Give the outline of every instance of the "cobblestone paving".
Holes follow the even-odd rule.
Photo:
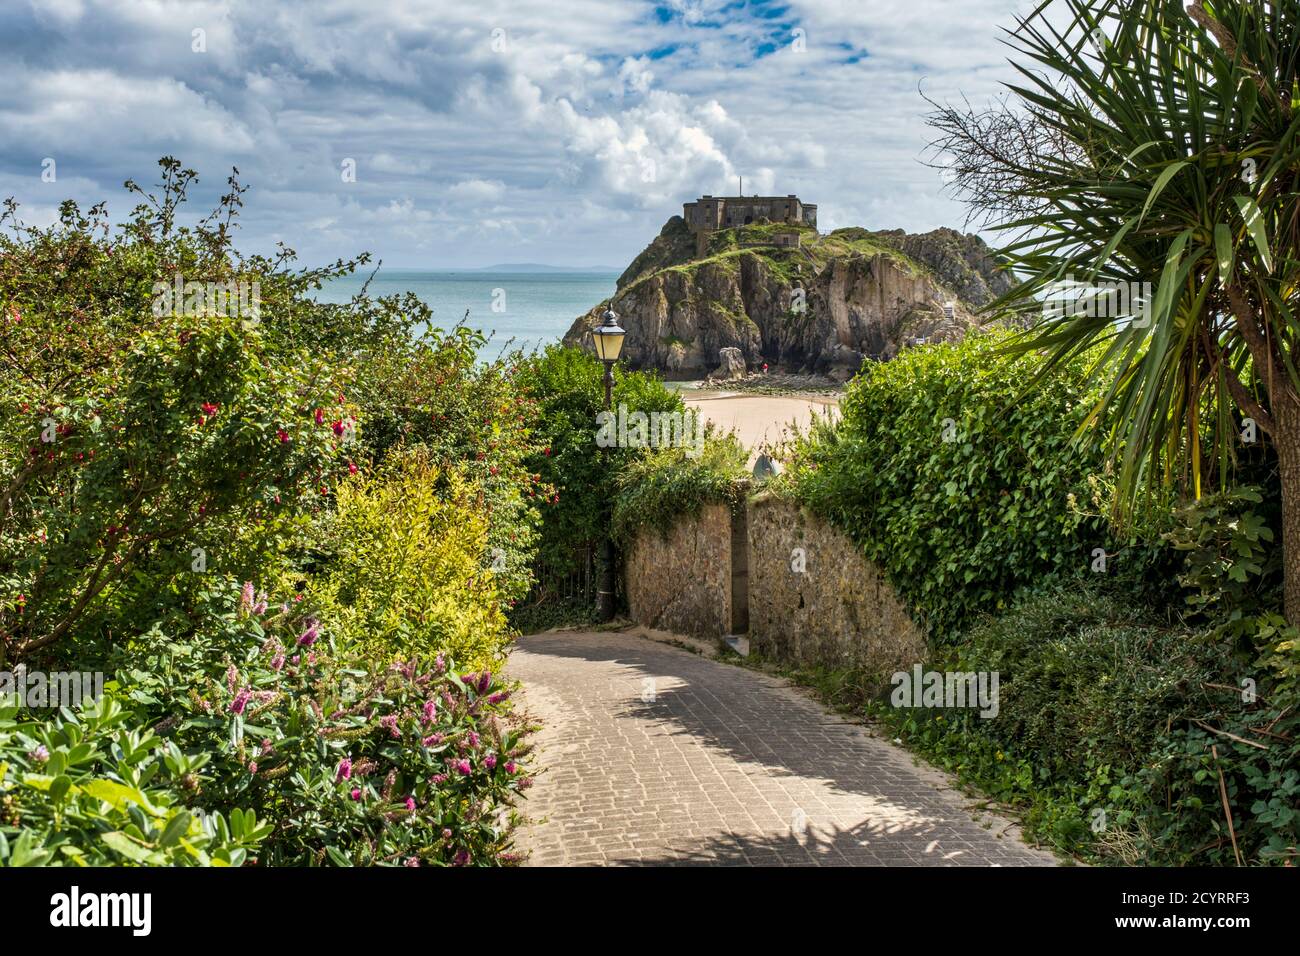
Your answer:
[[[675,864],[790,865],[1055,865],[1054,856],[1025,846],[1005,819],[965,809],[972,801],[950,788],[942,773],[915,765],[910,755],[862,727],[840,718],[781,681],[633,634],[560,632],[523,637],[513,652],[506,672],[524,683],[524,707],[545,726],[536,739],[542,772],[523,807],[532,820],[519,840],[535,865]]]

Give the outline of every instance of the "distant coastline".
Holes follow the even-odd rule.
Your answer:
[[[445,270],[451,272],[514,274],[599,274],[620,275],[623,269],[611,266],[558,266],[535,263],[515,263],[511,264],[499,264],[482,267]]]

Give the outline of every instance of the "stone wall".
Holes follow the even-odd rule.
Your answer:
[[[926,658],[925,640],[886,578],[845,535],[793,504],[764,495],[751,500],[748,511],[748,561],[750,650],[785,662],[859,668],[875,673],[893,673]]]
[[[625,586],[631,619],[645,627],[704,638],[748,632],[750,650],[786,663],[858,668],[878,675],[907,669],[927,656],[924,638],[885,576],[845,535],[794,504],[761,494],[736,513],[724,504],[706,505],[698,516],[679,520],[664,537],[657,528],[643,531],[625,555]]]
[[[664,538],[659,529],[648,529],[639,534],[624,558],[625,588],[631,618],[646,627],[700,637],[719,637],[730,632],[732,617],[732,514],[728,504],[705,505],[698,517],[683,519],[675,524]]]

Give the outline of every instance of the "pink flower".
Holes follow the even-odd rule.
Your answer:
[[[336,436],[343,436],[346,427],[340,419],[332,424],[332,429]]]
[[[404,867],[413,868],[420,868],[420,863],[418,857],[410,857],[403,863]]]
[[[352,761],[345,757],[340,763],[336,772],[336,781],[347,780],[351,778],[352,774]]]
[[[281,671],[285,663],[285,659],[283,653],[277,653],[273,658],[270,663],[272,669],[277,672]]]
[[[322,408],[316,408],[314,415],[315,424],[320,425],[324,424],[324,413]]]
[[[250,762],[248,766],[249,773],[256,775],[258,768],[257,762]]]
[[[252,692],[246,688],[240,690],[236,695],[230,707],[230,711],[237,715],[242,715],[248,702],[252,696]]]
[[[28,756],[37,763],[45,763],[49,758],[49,753],[48,749],[45,745],[41,744],[29,752]]]
[[[514,761],[508,761],[504,766],[506,773],[513,775],[516,771],[517,767]]]
[[[255,590],[252,581],[244,583],[241,593],[239,608],[239,612],[241,616],[245,615],[251,610],[255,600]]]
[[[443,839],[448,840],[453,836],[452,830],[448,828],[443,828],[441,836],[442,835]]]
[[[464,758],[455,763],[456,770],[461,774],[467,776],[471,774],[472,770],[470,762]]]
[[[396,739],[401,739],[401,734],[397,722],[397,717],[394,715],[386,715],[380,719],[380,724],[389,731],[390,736]]]
[[[307,629],[301,634],[297,640],[298,646],[310,646],[316,642],[320,635],[319,623],[314,619],[309,619]]]
[[[446,774],[438,773],[440,774],[435,774],[430,778],[430,782],[435,785],[441,785],[448,779]]]
[[[354,788],[351,792],[351,799],[354,801],[360,801],[362,796],[362,791],[358,788]]]
[[[510,691],[501,691],[495,693],[488,697],[488,702],[491,704],[498,704],[508,699],[510,695]]]
[[[416,802],[412,796],[408,796],[405,801],[405,805],[408,811],[413,812],[416,810]]]
[[[489,770],[494,770],[497,763],[497,757],[493,754],[489,754],[485,759],[485,764]]]
[[[236,684],[238,677],[238,673],[234,665],[232,664],[228,666],[226,674],[226,681],[229,692],[234,693]]]
[[[290,436],[286,431],[282,429],[277,429],[277,437],[282,444],[290,442]]]
[[[443,740],[443,735],[440,733],[435,733],[422,739],[422,744],[426,747],[438,746]]]
[[[471,748],[477,749],[480,744],[480,737],[477,732],[471,731],[468,735],[469,744]]]
[[[425,702],[423,706],[423,720],[425,724],[433,721],[436,711],[436,702],[431,699]]]

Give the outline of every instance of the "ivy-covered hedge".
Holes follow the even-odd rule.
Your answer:
[[[1088,568],[1094,548],[1113,550],[1105,522],[1096,513],[1097,486],[1088,479],[1102,471],[1101,456],[1072,440],[1090,406],[1080,363],[1066,368],[1025,392],[1037,369],[1033,356],[1009,362],[998,350],[1002,337],[982,334],[957,343],[906,350],[893,361],[868,364],[850,384],[836,425],[820,424],[796,444],[793,464],[781,482],[797,497],[861,544],[867,556],[882,566],[934,637],[949,635],[980,612],[1005,607],[1020,589]]]
[[[678,520],[698,514],[704,505],[712,503],[737,503],[744,493],[744,486],[738,482],[747,476],[746,463],[749,454],[732,432],[720,435],[710,433],[706,436],[699,456],[688,455],[684,449],[672,448],[655,451],[632,461],[623,469],[617,484],[618,492],[613,512],[613,532],[616,539],[625,544],[629,543],[640,530],[653,528],[666,535]]]
[[[1275,540],[1276,482],[1267,448],[1239,453],[1236,478],[1261,482],[1174,507],[1172,490],[1147,488],[1146,507],[1119,531],[1110,521],[1113,486],[1104,459],[1080,424],[1094,403],[1085,384],[1086,358],[1039,379],[1039,356],[1007,357],[1001,335],[982,335],[958,343],[908,350],[891,363],[867,365],[849,388],[839,425],[822,424],[794,444],[792,466],[778,484],[854,537],[890,578],[929,629],[932,670],[1000,674],[999,711],[988,720],[967,709],[897,709],[881,696],[881,676],[812,669],[801,675],[842,705],[868,709],[911,748],[1022,813],[1031,835],[1065,852],[1100,862],[1182,864],[1279,863],[1300,857],[1300,776],[1294,740],[1300,727],[1300,637],[1280,618]],[[1231,827],[1221,804],[1225,791],[1231,808]]]

